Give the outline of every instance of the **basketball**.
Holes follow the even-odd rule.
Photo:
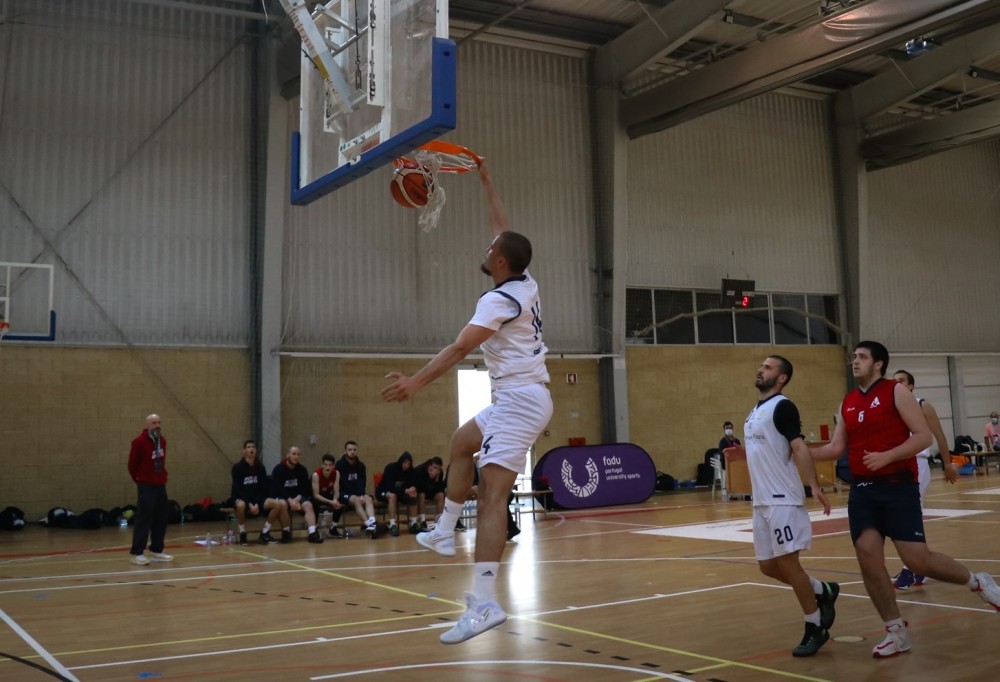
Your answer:
[[[428,201],[428,196],[430,192],[427,181],[427,177],[416,164],[407,164],[395,170],[390,185],[390,189],[393,199],[403,207],[410,208],[425,206]]]

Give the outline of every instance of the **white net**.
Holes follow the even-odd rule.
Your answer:
[[[429,188],[427,205],[421,207],[418,222],[423,232],[429,232],[437,226],[443,208],[446,201],[446,192],[440,181],[439,174],[444,173],[463,173],[475,169],[480,161],[478,158],[463,152],[434,151],[422,148],[415,151],[413,156],[426,180],[427,187]]]

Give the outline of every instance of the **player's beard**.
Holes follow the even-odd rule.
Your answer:
[[[762,378],[755,380],[755,386],[759,391],[763,392],[771,389],[776,385],[777,377],[773,377],[769,380]]]
[[[161,430],[158,426],[150,431],[150,435],[155,439],[159,439],[161,435]]]
[[[491,271],[490,271],[485,262],[482,262],[480,268],[482,273],[486,275],[491,277],[492,275]]]

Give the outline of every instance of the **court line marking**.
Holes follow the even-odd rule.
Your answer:
[[[34,650],[54,669],[67,679],[73,682],[79,682],[79,680],[40,644],[29,634],[22,628],[2,609],[0,609],[0,618]]]
[[[459,666],[510,665],[542,665],[595,668],[628,672],[639,672],[647,676],[645,680],[666,679],[678,682],[693,682],[688,678],[669,673],[664,673],[626,666],[608,664],[546,660],[478,660],[476,661],[461,661],[406,665],[369,669],[311,677],[311,681],[327,680],[360,675],[383,673],[426,668],[439,668]]]
[[[724,666],[733,666],[784,677],[812,682],[834,682],[834,681],[776,669],[717,657],[620,637],[575,627],[552,623],[545,621],[538,621],[526,616],[519,616],[518,618],[541,625],[583,635],[653,650],[720,664]]]
[[[971,607],[933,602],[916,601],[907,599],[899,599],[897,595],[897,603],[918,606],[964,611],[987,613],[991,614],[995,612],[992,608]],[[750,582],[745,584],[776,589],[787,590],[793,589],[785,585],[765,583]],[[869,595],[857,595],[841,592],[839,596],[857,599],[870,600]],[[941,582],[942,585],[951,585],[957,588],[962,586]],[[842,585],[848,584],[846,583],[839,583]]]
[[[81,670],[102,668],[176,660],[258,652],[262,651],[320,644],[326,644],[361,639],[371,637],[379,637],[413,633],[426,631],[430,629],[439,629],[452,623],[440,623],[416,628],[374,633],[369,633],[332,638],[325,638],[321,637],[306,641],[257,646],[233,649],[172,655],[168,656],[101,663],[77,666],[72,666],[71,670]]]
[[[343,623],[338,623],[256,632],[238,633],[170,641],[165,641],[72,651],[59,652],[59,656],[84,655],[167,646],[201,643],[248,637],[261,637],[270,635],[298,633],[320,630],[332,630],[352,626],[380,624],[420,618],[435,618],[455,614],[459,611],[454,610],[442,612],[421,614]],[[444,627],[453,624],[449,622],[438,624],[433,624],[424,627],[435,628]],[[327,640],[327,638],[319,637],[318,640]]]

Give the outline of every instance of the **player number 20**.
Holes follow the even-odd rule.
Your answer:
[[[775,529],[773,531],[775,535],[777,544],[781,545],[787,542],[791,542],[793,539],[793,534],[790,526],[784,526],[786,527]]]

